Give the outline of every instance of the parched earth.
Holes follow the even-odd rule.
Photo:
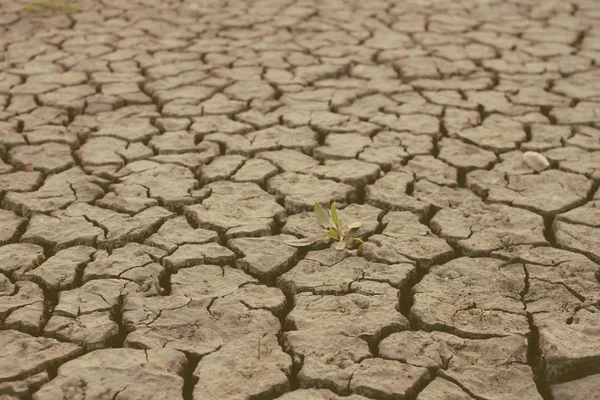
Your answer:
[[[594,400],[600,397],[600,2],[596,0],[367,0],[180,0],[83,0],[73,3],[0,0],[0,399],[365,400]],[[363,223],[357,233],[366,243],[366,252],[338,251],[319,243],[307,248],[290,247],[289,240],[320,234],[312,209],[315,202],[337,205],[344,221]],[[525,151],[539,152],[550,161],[550,167],[539,174],[521,160]]]

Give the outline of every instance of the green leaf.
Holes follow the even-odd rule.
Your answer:
[[[298,239],[294,240],[284,241],[284,244],[295,247],[302,247],[310,245],[320,241],[324,239],[321,237],[314,237],[312,238],[308,238]]]
[[[333,224],[327,212],[319,203],[315,203],[314,208],[315,215],[319,224],[324,228],[329,229]]]
[[[337,213],[334,203],[332,203],[331,206],[331,213],[333,220],[333,221],[338,232],[341,232],[341,228]]]
[[[53,9],[56,7],[53,2],[49,1],[39,1],[33,4],[36,6],[42,9]]]

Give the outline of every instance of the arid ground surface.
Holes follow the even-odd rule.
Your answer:
[[[461,400],[599,400],[600,396],[600,1],[555,1],[514,0],[380,1],[303,0],[229,1],[90,0],[76,3],[0,1],[0,399],[315,400],[358,399]],[[356,235],[366,241],[366,251],[336,250],[321,243],[305,248],[290,247],[285,242],[321,233],[312,210],[314,203],[337,204],[344,222],[363,222]],[[541,152],[550,162],[550,167],[539,174],[521,160],[525,151]]]

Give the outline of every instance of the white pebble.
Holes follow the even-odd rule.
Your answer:
[[[548,168],[550,165],[549,161],[541,154],[536,152],[530,151],[526,151],[528,152],[523,153],[522,158],[525,163],[531,168],[537,172],[540,172]]]

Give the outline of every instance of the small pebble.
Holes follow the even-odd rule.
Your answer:
[[[531,168],[537,172],[540,172],[548,168],[550,165],[549,161],[541,154],[536,152],[530,151],[526,151],[528,152],[523,153],[522,158],[525,163]]]

